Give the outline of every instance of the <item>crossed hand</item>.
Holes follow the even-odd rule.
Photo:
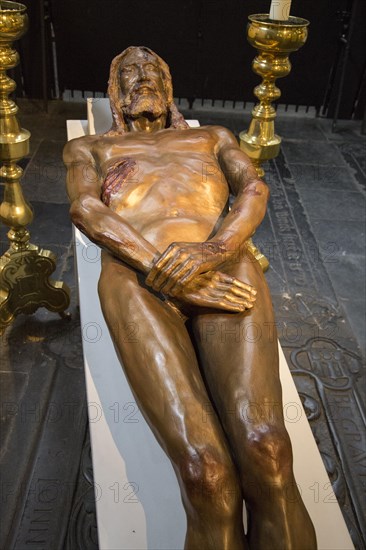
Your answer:
[[[254,287],[216,269],[227,260],[227,250],[219,243],[172,243],[155,262],[146,279],[146,283],[156,291],[187,303],[205,307],[220,309],[231,312],[240,312],[253,307],[257,292]]]

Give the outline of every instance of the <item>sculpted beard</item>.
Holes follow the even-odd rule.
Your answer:
[[[165,98],[161,94],[154,91],[147,93],[141,93],[134,91],[120,100],[120,108],[127,117],[136,118],[148,114],[154,118],[157,118],[166,113],[167,107]]]

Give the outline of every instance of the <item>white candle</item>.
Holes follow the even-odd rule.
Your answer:
[[[272,0],[271,4],[269,18],[275,20],[288,20],[290,11],[291,4],[291,0]]]

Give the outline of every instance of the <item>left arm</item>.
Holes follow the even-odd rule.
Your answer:
[[[225,218],[214,237],[203,243],[172,243],[155,263],[147,277],[146,282],[156,290],[171,291],[177,284],[181,286],[190,283],[196,276],[216,269],[225,262],[240,255],[243,246],[248,238],[252,236],[265,214],[269,191],[267,185],[258,178],[255,168],[248,157],[239,147],[233,134],[223,127],[212,128],[217,137],[216,151],[217,159],[224,174],[236,199],[231,210]]]
[[[239,147],[235,138],[229,131],[220,127],[217,131],[219,135],[219,149],[217,155],[220,166],[230,186],[232,192],[236,197],[231,209],[223,221],[215,236],[206,242],[214,243],[226,251],[229,256],[238,252],[247,239],[251,237],[264,218],[266,210],[269,193],[268,185],[258,178],[256,170],[249,158]]]

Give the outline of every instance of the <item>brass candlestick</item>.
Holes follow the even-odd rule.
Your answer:
[[[18,313],[32,313],[41,306],[64,315],[70,301],[70,292],[66,284],[48,279],[56,268],[56,256],[50,251],[41,249],[29,243],[30,235],[26,227],[33,220],[33,212],[23,195],[20,180],[23,171],[16,163],[28,154],[30,133],[20,127],[16,117],[18,106],[7,96],[16,89],[16,83],[6,75],[6,71],[16,66],[19,61],[19,55],[12,47],[12,42],[20,38],[27,31],[28,21],[25,5],[16,2],[0,0],[0,160],[2,164],[0,171],[0,178],[5,184],[4,199],[0,207],[0,220],[10,228],[8,235],[11,247],[0,259],[0,334]]]
[[[240,132],[240,146],[251,159],[255,166],[259,177],[264,177],[262,163],[276,157],[280,150],[281,138],[275,134],[274,121],[277,113],[271,103],[280,98],[281,92],[275,84],[276,79],[288,75],[291,70],[291,64],[289,60],[289,54],[299,49],[306,41],[309,21],[296,17],[290,17],[285,21],[272,21],[267,14],[258,14],[249,16],[248,33],[248,40],[251,45],[258,50],[258,54],[253,61],[253,71],[262,77],[262,83],[254,88],[254,93],[260,102],[254,106],[252,113],[252,119],[248,132]],[[250,240],[249,246],[265,272],[270,263],[258,250]]]

